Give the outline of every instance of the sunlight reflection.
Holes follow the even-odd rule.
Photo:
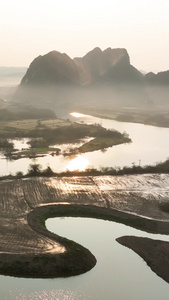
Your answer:
[[[86,167],[87,169],[88,164],[88,160],[80,155],[78,155],[78,156],[70,161],[66,168],[66,170],[73,171],[77,170],[80,171],[85,171]]]
[[[39,291],[41,292],[36,291],[29,294],[22,292],[18,293],[20,294],[14,299],[22,300],[45,300],[49,299],[54,300],[73,300],[78,299],[78,294],[74,291],[68,290],[68,291],[59,289],[61,290],[54,290],[50,291],[46,290]],[[11,298],[13,299],[15,298]]]
[[[70,115],[77,118],[82,117],[86,116],[85,115],[80,113],[75,112],[71,112],[73,113],[70,113]]]

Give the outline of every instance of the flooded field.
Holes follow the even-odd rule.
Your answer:
[[[169,175],[165,174],[140,175],[73,177],[33,178],[0,182],[0,253],[16,254],[29,253],[35,254],[44,253],[64,253],[65,249],[62,244],[52,241],[50,237],[38,233],[29,226],[27,216],[32,211],[38,207],[66,204],[90,206],[110,210],[114,210],[127,216],[137,216],[151,220],[163,221],[160,231],[164,234],[169,222],[169,215],[158,208],[160,204],[169,201]],[[121,224],[112,222],[89,219],[58,218],[47,221],[47,228],[51,231],[76,241],[88,248],[96,257],[97,263],[95,268],[83,275],[66,279],[22,279],[5,276],[0,276],[0,281],[3,287],[1,291],[2,298],[8,300],[12,299],[31,300],[37,299],[80,300],[86,299],[109,300],[113,297],[120,300],[143,299],[168,300],[168,284],[154,273],[150,269],[138,255],[116,242],[115,238],[125,234],[144,236],[169,241],[168,235],[152,235]],[[8,161],[1,157],[1,175],[12,173],[19,171],[26,173],[30,163],[40,163],[44,169],[49,165],[55,171],[69,169],[73,170],[83,165],[84,169],[91,166],[96,168],[103,167],[132,165],[133,163],[142,165],[165,160],[168,156],[169,136],[169,129],[129,123],[122,123],[110,120],[101,120],[90,116],[82,115],[77,117],[78,122],[95,123],[101,122],[105,128],[114,128],[122,132],[126,131],[132,139],[132,143],[109,148],[105,152],[97,151],[71,157],[58,156],[54,157],[49,155],[32,160],[27,158],[14,161]],[[15,144],[18,149],[27,148],[27,139],[20,141],[16,140]],[[68,146],[62,145],[64,150]]]
[[[55,250],[64,251],[44,235],[40,235],[29,227],[27,221],[27,214],[36,207],[51,204],[80,204],[115,209],[119,211],[135,215],[144,215],[148,218],[163,220],[168,224],[169,216],[159,209],[159,203],[169,200],[169,175],[157,174],[153,175],[121,176],[114,177],[110,176],[90,177],[38,178],[22,180],[17,180],[0,182],[0,230],[1,234],[0,245],[1,253],[8,251],[12,253],[21,253],[25,252],[42,253]],[[72,300],[94,299],[102,300],[104,296],[106,300],[117,299],[140,299],[146,298],[167,300],[169,288],[167,283],[153,273],[141,258],[130,250],[120,245],[115,241],[116,237],[126,234],[144,236],[169,241],[168,235],[154,235],[143,232],[124,225],[111,222],[91,219],[71,218],[58,218],[56,219],[49,219],[46,223],[48,230],[76,241],[89,249],[97,257],[97,263],[95,268],[85,274],[65,279],[34,279],[14,278],[6,276],[0,276],[1,287],[1,296],[7,300],[13,299],[30,300],[45,299]]]
[[[155,274],[150,269],[140,257],[130,250],[118,244],[114,239],[123,234],[129,234],[141,236],[147,236],[160,239],[160,235],[151,235],[121,224],[107,221],[90,219],[74,218],[65,218],[49,219],[47,222],[47,228],[50,230],[68,238],[72,239],[90,249],[97,259],[97,264],[91,271],[82,275],[68,278],[52,279],[35,279],[15,278],[7,276],[0,276],[1,290],[1,298],[7,300],[85,300],[110,300],[114,299],[121,300],[136,300],[150,299],[159,300],[168,300],[169,289],[169,285]],[[162,236],[163,239],[168,240],[168,237]]]
[[[59,156],[45,155],[46,156],[31,159],[29,158],[24,158],[12,161],[4,159],[1,155],[0,160],[0,175],[16,174],[16,172],[21,171],[25,174],[28,170],[30,164],[40,164],[44,170],[49,165],[54,172],[59,172],[67,170],[71,170],[71,171],[79,169],[83,170],[87,168],[94,168],[98,169],[104,167],[118,167],[131,166],[134,164],[143,166],[157,163],[166,160],[169,156],[169,128],[164,128],[140,124],[121,122],[119,122],[112,120],[101,119],[77,113],[69,116],[71,120],[88,124],[97,123],[108,129],[115,129],[123,133],[124,131],[128,133],[132,141],[132,143],[123,144],[115,146],[102,150],[70,156],[58,155]],[[15,141],[16,148],[20,149],[27,147],[25,139],[19,141]],[[62,145],[55,145],[64,151],[69,148],[76,147],[76,144],[66,144]]]
[[[5,181],[0,182],[0,217],[1,221],[0,226],[0,251],[7,251],[19,253],[23,251],[28,251],[39,252],[50,251],[54,246],[47,238],[38,235],[29,228],[27,221],[27,214],[33,209],[39,206],[51,204],[62,204],[67,203],[71,204],[90,205],[103,208],[114,209],[127,213],[162,220],[169,221],[169,217],[167,213],[162,212],[159,208],[159,203],[165,202],[169,200],[169,188],[168,183],[169,179],[169,175],[150,175],[124,176],[74,177],[52,178],[46,178]]]

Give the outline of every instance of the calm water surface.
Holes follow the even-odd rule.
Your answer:
[[[44,170],[49,165],[53,171],[58,172],[68,169],[71,170],[80,168],[83,169],[90,167],[98,168],[105,167],[116,167],[131,166],[133,163],[137,165],[139,164],[143,165],[154,164],[161,161],[165,161],[169,156],[169,128],[164,128],[140,124],[129,123],[123,122],[119,122],[112,120],[101,119],[86,115],[79,114],[73,115],[69,114],[72,121],[83,122],[89,124],[98,123],[102,125],[104,128],[115,129],[121,132],[127,132],[132,140],[132,143],[119,145],[109,148],[104,152],[100,150],[83,154],[75,157],[69,156],[66,157],[62,155],[58,156],[54,156],[48,155],[44,157],[40,157],[35,159],[31,159],[25,158],[14,161],[8,161],[5,159],[0,159],[0,175],[14,174],[18,171],[22,171],[23,173],[27,173],[29,165],[37,163],[41,165]],[[58,145],[59,148],[65,148],[71,146],[66,144],[64,145]],[[17,145],[18,148],[24,146],[18,142]]]
[[[132,163],[144,165],[157,163],[157,162],[166,160],[169,156],[169,128],[165,128],[152,126],[141,124],[125,122],[120,122],[112,120],[102,119],[97,118],[87,115],[80,115],[80,117],[77,117],[78,122],[83,122],[88,124],[97,123],[101,124],[104,127],[110,129],[115,129],[123,133],[124,132],[128,133],[132,141],[132,143],[125,144],[112,147],[107,149],[105,153],[101,151],[97,151],[84,154],[83,156],[89,160],[94,167],[111,166],[109,167],[120,166],[131,166]]]
[[[169,241],[169,237],[165,236],[150,235],[123,225],[111,222],[91,219],[71,218],[48,219],[47,224],[48,229],[80,243],[89,249],[96,257],[98,261],[96,267],[86,274],[65,279],[21,279],[5,276],[0,276],[1,288],[0,295],[0,299],[8,300],[12,299],[25,300],[86,300],[90,299],[105,300],[145,300],[168,300],[169,294],[169,285],[155,274],[150,269],[142,259],[131,250],[119,244],[115,241],[116,237],[128,234],[134,235],[147,236],[158,239],[161,238]],[[0,163],[0,176],[11,173],[15,174],[19,170],[26,173],[30,163],[40,163],[44,169],[49,164],[54,171],[58,171],[66,169],[71,163],[71,167],[79,165],[82,158],[84,165],[96,167],[119,166],[131,165],[133,163],[143,165],[163,161],[169,157],[169,129],[138,124],[117,122],[112,120],[106,120],[84,115],[75,120],[89,124],[94,123],[101,123],[103,127],[116,129],[122,132],[126,131],[132,140],[132,144],[121,145],[107,149],[105,153],[98,151],[84,154],[74,158],[59,156],[55,157],[47,156],[33,160],[23,159],[11,162],[1,158]],[[16,141],[18,148],[26,148],[26,140]]]
[[[140,257],[131,250],[117,243],[115,239],[120,236],[128,234],[142,236],[148,236],[153,238],[169,240],[169,236],[154,235],[142,232],[124,225],[112,222],[85,218],[55,218],[53,219],[48,219],[46,223],[48,229],[61,235],[80,243],[89,249],[97,257],[97,264],[92,270],[82,275],[64,279],[20,279],[4,276],[0,276],[1,288],[1,299],[8,300],[12,299],[27,300],[87,300],[91,299],[104,300],[144,300],[168,300],[169,294],[169,284],[164,281],[153,272]]]

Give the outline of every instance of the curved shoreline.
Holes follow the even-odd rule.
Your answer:
[[[124,223],[124,224],[136,227],[145,231],[164,234],[169,234],[169,222],[165,222],[156,220],[149,219],[120,211],[111,209],[107,209],[99,207],[93,206],[72,205],[64,204],[59,204],[57,205],[47,205],[38,207],[29,213],[27,217],[29,226],[37,232],[43,234],[49,238],[53,239],[58,242],[63,244],[67,249],[67,253],[64,254],[64,259],[60,261],[60,255],[57,254],[55,257],[55,261],[57,269],[53,270],[54,264],[51,265],[49,274],[45,273],[45,277],[50,275],[52,277],[52,273],[56,277],[77,275],[78,274],[84,273],[94,267],[96,260],[92,254],[85,248],[79,245],[74,242],[61,237],[48,231],[45,226],[45,220],[52,217],[70,216],[73,217],[88,217],[101,219]],[[154,271],[165,280],[169,281],[169,272],[165,275],[163,271],[166,260],[162,252],[163,260],[163,264],[161,265],[157,262],[157,267],[151,269]],[[145,256],[141,255],[145,245],[144,241],[148,240],[143,238],[138,238],[143,241],[143,246],[140,250],[136,252],[143,257],[150,267],[154,264],[154,260],[152,258],[152,262],[148,263],[149,259]],[[166,246],[169,250],[169,243],[160,241],[156,241],[156,245],[158,243],[167,245]],[[80,263],[80,269],[76,270],[77,262]],[[149,238],[149,241],[153,244],[155,242]],[[80,262],[79,259],[79,255],[77,258],[77,253],[80,254]],[[43,263],[43,256],[40,264]],[[65,264],[67,265],[67,269],[64,268]],[[118,239],[121,240],[126,237],[123,237]],[[130,247],[130,242],[129,247],[135,251],[132,247]],[[160,262],[161,260],[161,252],[160,254]],[[155,257],[158,262],[157,256]],[[50,258],[50,255],[47,257]],[[122,243],[122,241],[121,244],[126,245]]]
[[[115,209],[95,206],[93,205],[67,204],[55,204],[53,205],[44,205],[34,208],[27,216],[28,223],[31,228],[35,231],[44,235],[50,238],[59,237],[58,235],[54,234],[47,230],[45,226],[45,222],[48,218],[59,217],[83,217],[99,219],[117,222],[151,233],[160,234],[169,234],[169,221],[155,220],[127,212],[122,211]]]
[[[68,216],[75,217],[86,217],[95,218],[117,222],[149,232],[165,234],[169,234],[169,221],[165,222],[146,218],[117,210],[88,205],[62,204],[44,205],[35,208],[27,214],[27,218],[28,226],[35,232],[54,242],[58,243],[65,247],[66,251],[63,253],[52,253],[52,251],[33,254],[34,253],[21,253],[17,254],[13,253],[0,253],[0,269],[1,274],[21,277],[44,278],[48,278],[65,277],[77,275],[87,272],[94,267],[96,263],[96,259],[90,251],[79,244],[57,235],[47,230],[45,224],[46,219],[54,217]]]
[[[169,270],[168,266],[169,260],[169,242],[162,241],[158,240],[154,240],[147,238],[143,237],[129,236],[123,236],[121,237],[116,239],[116,241],[122,245],[131,249],[144,259],[144,260],[151,269],[154,272],[160,277],[169,283]]]
[[[112,176],[85,177],[41,178],[32,178],[24,180],[17,180],[1,182],[0,186],[0,274],[22,277],[49,278],[71,276],[81,274],[88,271],[96,265],[96,258],[85,248],[72,241],[61,237],[48,231],[45,226],[45,222],[46,218],[67,216],[76,217],[89,217],[118,222],[149,232],[164,234],[169,234],[169,217],[167,213],[161,210],[161,203],[167,203],[169,192],[168,183],[169,175],[140,175],[136,176],[124,176],[115,178]],[[149,183],[148,190],[155,188],[155,194],[148,194],[144,187],[148,180]],[[163,198],[159,198],[158,193],[161,197],[161,191],[163,191]]]

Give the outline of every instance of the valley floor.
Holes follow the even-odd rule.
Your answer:
[[[160,127],[164,127],[168,128],[169,126],[169,109],[168,105],[156,105],[144,107],[114,107],[110,105],[107,109],[98,105],[97,107],[92,107],[88,108],[84,107],[80,107],[78,108],[78,112],[91,115],[99,118],[106,119],[110,119],[122,122],[140,123],[141,124],[150,125]]]

